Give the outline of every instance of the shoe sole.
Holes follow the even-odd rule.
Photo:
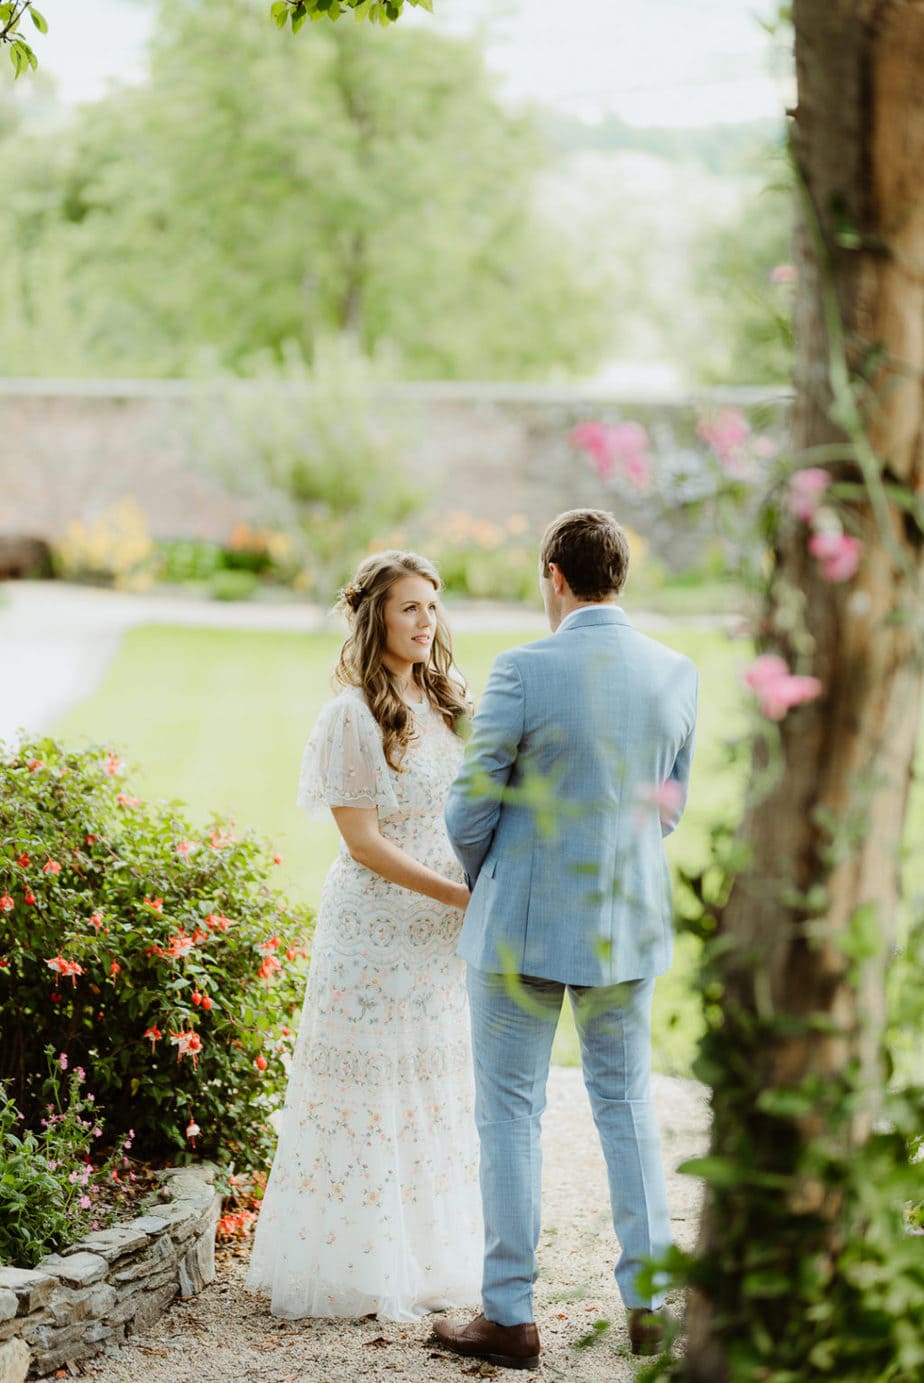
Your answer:
[[[540,1362],[540,1355],[519,1358],[452,1346],[443,1340],[439,1340],[440,1345],[448,1351],[456,1354],[461,1357],[480,1359],[500,1367],[523,1370],[538,1370]]]

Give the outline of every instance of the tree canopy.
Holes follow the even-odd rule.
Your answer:
[[[530,123],[507,112],[496,99],[476,44],[400,27],[384,42],[366,25],[323,25],[310,44],[274,31],[245,0],[165,0],[147,81],[83,109],[70,131],[21,134],[3,149],[8,192],[0,223],[8,257],[6,309],[0,327],[0,371],[17,374],[185,374],[206,349],[227,368],[244,368],[247,356],[294,341],[309,358],[318,336],[346,330],[370,354],[386,341],[414,377],[527,377],[584,368],[597,360],[610,331],[606,305],[581,262],[563,252],[557,233],[536,207],[535,180],[543,165],[544,146]]]

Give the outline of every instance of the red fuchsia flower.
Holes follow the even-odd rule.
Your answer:
[[[146,1029],[143,1035],[143,1039],[151,1041],[152,1054],[158,1041],[162,1038],[162,1033],[156,1025],[152,1025]]]
[[[758,698],[761,711],[769,720],[782,720],[789,710],[795,706],[816,699],[823,691],[822,683],[816,677],[791,674],[782,657],[767,654],[758,657],[745,672],[743,680]]]
[[[207,995],[203,995],[201,1001],[201,1006],[204,1011],[210,1011],[213,1006],[213,1001],[211,997]]]
[[[819,562],[823,579],[833,582],[841,582],[849,580],[855,575],[860,563],[863,546],[860,540],[847,534],[819,532],[811,536],[808,543],[809,551]]]
[[[36,759],[32,759],[27,763],[27,767],[30,773],[34,773],[45,766],[42,760]]]
[[[267,1058],[261,1054],[255,1058],[255,1065],[259,1071],[264,1072],[268,1066]]]
[[[231,846],[235,843],[235,837],[233,831],[230,826],[227,830],[221,832],[220,828],[212,828],[209,832],[209,842],[212,849],[217,850]]]
[[[110,962],[109,973],[110,977],[115,977],[121,972],[122,966],[114,959]]]
[[[198,926],[197,926],[192,935],[192,940],[193,944],[199,944],[208,939],[209,933],[205,930]]]
[[[141,805],[141,798],[131,796],[120,791],[117,795],[116,799],[119,806],[133,808]]]
[[[11,911],[15,906],[14,899],[7,893],[0,895],[0,911],[5,912]]]
[[[191,842],[187,840],[181,840],[176,847],[176,853],[184,857],[189,855],[195,844],[195,842]]]
[[[796,518],[804,522],[812,522],[822,498],[831,481],[830,473],[820,467],[808,467],[798,471],[791,477],[786,498],[786,505],[790,513]]]
[[[268,982],[274,973],[282,969],[281,963],[275,955],[268,955],[264,959],[257,972],[259,978]]]
[[[195,1148],[195,1140],[201,1133],[201,1129],[192,1117],[185,1129],[185,1136]]]
[[[24,852],[17,857],[16,864],[23,868],[28,868],[31,862],[29,854]]]
[[[272,858],[274,865],[280,865],[283,861],[283,856],[279,853],[275,853]]]
[[[119,755],[113,751],[109,751],[106,756],[105,767],[106,773],[110,776],[116,776],[122,767],[123,762]]]
[[[85,842],[88,846],[97,843],[98,837],[94,834],[88,833],[85,838]]]
[[[203,997],[201,993],[196,988],[191,995],[191,1001],[193,1005],[198,1007],[202,1003]]]
[[[178,932],[171,937],[165,952],[166,955],[173,959],[180,959],[184,957],[193,949],[194,943],[193,938],[187,935],[181,927]]]
[[[797,271],[793,265],[784,263],[775,266],[771,269],[768,276],[770,284],[779,285],[794,283],[797,279]]]
[[[36,904],[36,897],[28,887],[24,890],[23,900],[26,905],[32,906]]]
[[[264,955],[270,955],[279,949],[281,942],[279,936],[275,935],[261,944],[259,948]]]
[[[295,960],[298,954],[296,948],[290,946],[286,948],[285,953],[287,961],[291,962]]]
[[[96,931],[99,932],[103,924],[103,916],[99,911],[92,913],[88,920],[89,924],[93,926]]]
[[[211,931],[217,930],[222,932],[226,932],[231,924],[230,920],[222,913],[210,913],[204,919],[206,927]]]
[[[0,969],[7,969],[9,966],[9,961],[5,958],[0,958]]]
[[[198,1033],[193,1030],[182,1031],[171,1034],[171,1044],[177,1046],[177,1059],[179,1063],[185,1055],[189,1054],[192,1058],[194,1069],[197,1065],[198,1056],[202,1050],[202,1040]]]
[[[85,973],[84,969],[78,962],[69,960],[60,954],[56,957],[46,959],[46,965],[64,977],[72,977],[72,983],[76,988],[76,977]]]
[[[61,870],[61,864],[58,862],[51,859],[48,859],[42,868],[42,874],[57,876]]]
[[[158,915],[162,915],[163,911],[163,899],[159,897],[152,899],[145,895],[143,899],[143,906],[149,907],[152,911]]]

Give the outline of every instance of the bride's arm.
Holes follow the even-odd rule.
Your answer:
[[[338,807],[331,810],[351,856],[355,861],[391,882],[462,911],[467,907],[470,895],[467,887],[446,878],[416,861],[393,842],[382,836],[379,830],[377,812],[374,808]]]

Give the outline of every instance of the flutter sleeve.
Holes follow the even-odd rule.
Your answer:
[[[333,807],[376,808],[381,818],[397,813],[398,803],[385,757],[378,726],[365,704],[353,696],[344,695],[325,706],[309,739],[303,754],[296,801],[310,816]]]

